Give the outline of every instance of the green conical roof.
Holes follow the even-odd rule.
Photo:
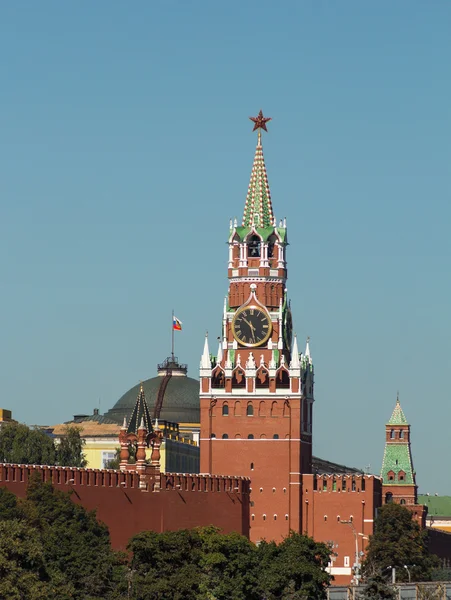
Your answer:
[[[392,415],[387,424],[390,425],[408,425],[408,423],[400,404],[398,396],[395,407],[393,411]]]
[[[265,228],[274,226],[274,217],[272,208],[270,191],[268,181],[261,140],[261,134],[259,131],[258,140],[251,175],[245,206],[242,223],[243,227],[261,227]]]

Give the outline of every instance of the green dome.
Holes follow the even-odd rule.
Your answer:
[[[152,418],[155,418],[155,409],[160,389],[164,392],[162,405],[156,417],[162,420],[179,423],[200,423],[200,403],[199,396],[200,386],[199,381],[187,376],[187,365],[180,365],[175,357],[170,357],[162,364],[157,366],[159,375],[134,386],[122,396],[110,410],[104,416],[122,425],[125,416],[129,420],[131,416],[140,391],[140,385],[143,386],[146,401]]]

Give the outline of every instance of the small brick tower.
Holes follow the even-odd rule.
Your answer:
[[[412,460],[410,440],[410,427],[402,409],[400,403],[398,395],[396,404],[391,417],[386,425],[386,441],[381,473],[383,481],[383,503],[393,502],[405,505],[417,505],[417,488]]]
[[[224,304],[220,341],[216,356],[211,356],[207,336],[200,364],[201,450],[201,472],[225,475],[240,474],[252,478],[250,536],[254,542],[263,539],[280,541],[290,530],[301,531],[301,473],[311,473],[312,447],[313,368],[308,341],[304,356],[299,353],[296,337],[292,338],[292,316],[286,288],[287,274],[286,252],[287,246],[286,220],[276,221],[273,211],[261,140],[261,131],[269,120],[261,113],[251,120],[259,134],[241,226],[235,220],[230,222],[228,267],[229,289]]]

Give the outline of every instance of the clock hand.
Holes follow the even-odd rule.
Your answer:
[[[246,324],[248,324],[251,329],[252,330],[256,329],[255,328],[253,324],[246,319],[244,317],[243,320]]]

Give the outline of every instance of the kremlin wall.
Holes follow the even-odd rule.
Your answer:
[[[418,503],[416,479],[412,461],[410,427],[398,399],[386,427],[381,476],[368,474],[313,457],[314,368],[308,340],[303,353],[292,331],[292,309],[287,290],[287,221],[275,219],[262,147],[262,134],[269,120],[260,112],[253,120],[257,143],[242,221],[231,220],[228,239],[228,290],[222,310],[222,323],[217,351],[212,353],[206,336],[200,363],[200,381],[187,377],[187,365],[180,365],[174,354],[158,367],[158,375],[129,390],[105,415],[77,415],[72,422],[89,431],[90,467],[107,465],[106,459],[120,446],[120,470],[0,465],[0,484],[23,497],[29,477],[35,471],[59,489],[70,490],[74,501],[97,511],[97,516],[109,526],[113,547],[124,550],[131,536],[143,530],[165,531],[213,524],[226,532],[237,531],[257,543],[262,539],[280,541],[292,531],[306,534],[331,546],[329,570],[338,584],[358,583],[360,562],[373,529],[378,507],[387,502],[401,503],[411,510],[421,526],[425,528],[427,508]],[[430,549],[445,558],[450,550],[435,530]],[[54,436],[64,435],[61,425],[53,427]]]

